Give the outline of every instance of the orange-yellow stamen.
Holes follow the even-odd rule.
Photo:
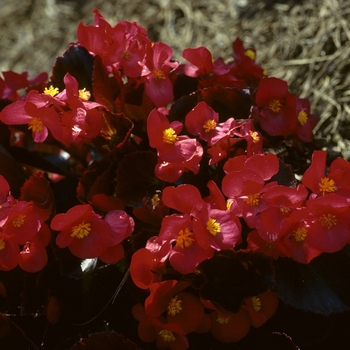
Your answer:
[[[325,178],[322,178],[320,183],[319,184],[320,192],[324,195],[327,193],[331,193],[337,190],[336,184],[335,184],[334,180],[331,179],[327,177],[323,177]]]
[[[81,239],[85,237],[90,233],[91,229],[91,224],[82,222],[82,223],[73,227],[71,231],[71,237],[75,237],[79,239]]]
[[[248,197],[243,200],[248,204],[252,206],[255,206],[259,204],[259,195],[260,197],[259,193],[255,194],[248,195]]]
[[[330,214],[323,214],[319,219],[321,225],[327,229],[329,229],[333,226],[337,224],[337,220],[335,216],[336,215]]]
[[[166,77],[163,71],[159,69],[157,69],[153,71],[153,78],[157,80],[161,80],[166,79]]]
[[[303,111],[300,111],[297,118],[300,124],[303,126],[305,125],[308,119],[308,116],[306,112],[302,110]]]
[[[204,123],[203,127],[205,132],[208,133],[212,130],[214,130],[216,128],[217,124],[215,120],[213,119],[209,120],[208,120]]]
[[[123,52],[122,57],[124,59],[128,59],[126,60],[130,59],[130,52],[127,50]]]
[[[174,129],[170,127],[170,128],[164,130],[163,133],[163,142],[169,144],[174,144],[177,139],[177,134],[176,134]]]
[[[28,123],[28,127],[29,131],[31,128],[33,132],[39,133],[43,131],[44,127],[43,123],[40,118],[36,117],[33,117]]]
[[[179,231],[179,235],[176,240],[176,245],[183,249],[191,246],[195,240],[191,237],[193,234],[187,227],[185,230],[181,230]]]
[[[0,238],[0,251],[4,249],[5,249],[5,242],[3,238]]]
[[[217,323],[222,324],[226,324],[230,321],[231,317],[224,318],[219,316],[218,316],[216,320]]]
[[[90,99],[91,95],[91,93],[84,88],[85,89],[79,89],[79,97],[84,101],[88,101]]]
[[[182,304],[182,300],[178,300],[178,296],[174,296],[170,301],[167,308],[168,312],[168,315],[174,316],[179,313],[180,313],[182,309],[181,302]]]
[[[252,138],[253,139],[253,143],[256,143],[260,141],[260,137],[258,132],[249,130],[249,134]]]
[[[288,207],[282,206],[284,207],[280,207],[280,212],[284,215],[286,215],[290,213],[291,211],[292,210]]]
[[[13,226],[17,228],[22,226],[23,225],[25,220],[24,220],[26,216],[21,214],[19,215],[18,215],[13,219],[12,224]]]
[[[44,90],[44,94],[47,94],[52,96],[52,97],[56,96],[59,92],[59,89],[58,88],[54,88],[51,84],[49,88],[45,88]]]
[[[210,233],[211,235],[215,236],[219,233],[221,232],[221,228],[220,223],[218,223],[215,219],[211,218],[209,218],[207,222],[207,229]]]
[[[159,330],[159,334],[162,338],[164,342],[174,342],[176,339],[173,333],[169,330],[164,329],[160,331]]]
[[[297,242],[301,242],[304,241],[307,236],[307,231],[308,231],[306,227],[304,225],[303,227],[299,227],[295,232],[294,230],[294,237]]]
[[[273,112],[277,113],[280,112],[282,105],[281,101],[275,99],[271,101],[268,108]]]
[[[252,298],[252,303],[253,307],[256,312],[260,311],[262,303],[261,305],[261,303],[260,299],[258,297],[254,296]]]
[[[154,207],[156,207],[158,204],[159,206],[160,200],[159,196],[160,195],[156,194],[152,197],[151,201],[151,205]]]

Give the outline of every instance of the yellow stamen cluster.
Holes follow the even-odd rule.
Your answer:
[[[25,218],[26,216],[21,214],[19,215],[17,215],[14,219],[13,218],[12,225],[17,228],[22,226],[24,224]]]
[[[28,129],[33,131],[34,132],[39,133],[43,131],[44,127],[43,123],[40,118],[36,117],[33,117],[28,123]]]
[[[260,137],[258,132],[249,130],[249,134],[252,138],[253,139],[253,143],[256,143],[260,141]]]
[[[160,201],[159,195],[157,194],[155,194],[151,199],[150,201],[152,206],[155,207],[159,205]]]
[[[214,130],[216,128],[217,124],[215,120],[213,119],[209,120],[208,120],[204,123],[203,127],[205,132],[208,133],[212,130]]]
[[[223,318],[219,316],[218,316],[216,320],[217,323],[222,324],[226,324],[230,321],[231,317]]]
[[[286,215],[290,213],[291,211],[291,209],[289,207],[283,206],[284,207],[280,207],[280,212],[284,215]]]
[[[75,237],[79,239],[81,239],[85,237],[90,233],[91,229],[91,224],[82,222],[82,223],[73,227],[71,231],[71,237]]]
[[[255,194],[248,195],[248,197],[243,200],[249,205],[253,206],[257,206],[259,203],[259,198],[260,194],[259,193]]]
[[[156,80],[161,80],[166,79],[166,77],[163,71],[159,69],[157,69],[153,71],[153,78]]]
[[[163,142],[169,144],[174,144],[177,139],[177,135],[174,130],[174,129],[170,128],[172,127],[165,129],[163,132]]]
[[[51,84],[49,88],[45,88],[44,90],[44,94],[51,95],[52,97],[56,96],[59,92],[59,89],[54,87]]]
[[[297,242],[301,242],[304,241],[307,236],[307,231],[308,231],[306,227],[305,226],[301,226],[303,227],[299,227],[295,232],[294,230],[294,237]]]
[[[297,118],[300,124],[303,126],[305,125],[308,119],[308,116],[306,112],[302,110],[303,111],[300,111]]]
[[[130,59],[130,52],[127,50],[125,50],[122,55],[123,60],[124,59],[128,59],[126,60]]]
[[[169,330],[164,329],[160,331],[159,330],[159,334],[165,342],[174,342],[176,339],[173,333]]]
[[[322,226],[326,228],[326,229],[330,229],[332,227],[337,224],[337,220],[335,216],[336,215],[330,214],[323,214],[319,219],[320,222]]]
[[[5,242],[3,238],[0,238],[0,251],[4,249],[5,249]]]
[[[79,94],[79,97],[84,101],[88,101],[90,99],[91,95],[91,93],[84,88],[85,89],[80,89],[78,90]]]
[[[209,231],[211,235],[215,236],[219,233],[221,232],[221,228],[220,223],[218,223],[215,219],[211,218],[209,218],[207,222],[207,226],[206,226],[208,231]]]
[[[270,103],[268,107],[271,111],[276,113],[280,112],[282,105],[281,101],[279,100],[273,99]]]
[[[193,234],[187,227],[185,230],[181,230],[179,231],[179,235],[176,240],[176,245],[183,249],[191,246],[195,240],[191,237]]]
[[[254,296],[252,298],[252,304],[255,311],[257,312],[261,310],[261,301],[258,297]]]
[[[178,296],[174,296],[170,301],[167,308],[168,312],[168,315],[174,316],[179,313],[180,313],[182,309],[181,302],[182,304],[182,300],[178,300]]]
[[[320,192],[324,195],[327,193],[331,193],[337,190],[336,184],[335,184],[334,180],[331,179],[327,177],[323,177],[325,178],[322,178],[320,183],[319,184]]]

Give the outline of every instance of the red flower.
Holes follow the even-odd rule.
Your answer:
[[[209,50],[206,47],[202,46],[197,48],[190,48],[183,50],[182,56],[191,63],[189,64],[185,64],[183,68],[184,73],[188,76],[193,77],[198,77],[204,75],[208,75],[213,72],[214,69],[212,56]]]
[[[277,294],[270,291],[267,291],[263,293],[256,296],[250,297],[245,300],[242,308],[248,311],[251,321],[251,325],[256,328],[262,326],[270,318],[274,315],[277,310],[279,302],[279,298],[278,298]]]
[[[6,271],[10,270],[14,268],[18,265],[20,253],[19,245],[18,244],[13,242],[5,236],[0,232],[0,270]]]
[[[165,106],[173,100],[173,86],[171,81],[168,76],[171,69],[177,68],[178,64],[177,62],[170,62],[173,53],[171,48],[167,44],[160,42],[156,42],[153,46],[149,47],[147,54],[145,63],[143,65],[142,75],[145,81],[145,92],[155,105],[157,107]]]
[[[33,273],[39,271],[44,268],[48,261],[47,253],[44,245],[42,245],[39,239],[34,239],[36,240],[29,241],[24,245],[20,253],[19,258],[19,266],[25,271]]]
[[[260,81],[256,95],[256,103],[260,108],[260,125],[270,136],[279,136],[277,135],[286,136],[291,135],[295,131],[296,115],[296,96],[289,93],[287,83],[283,80],[271,77],[272,78],[265,78]]]
[[[313,136],[312,130],[313,130],[317,123],[318,117],[314,114],[310,114],[310,101],[307,99],[302,99],[298,98],[296,104],[296,116],[297,114],[296,123],[295,134],[298,138],[304,142],[312,142]]]
[[[82,259],[98,257],[100,255],[104,253],[110,244],[111,231],[109,225],[98,214],[94,213],[91,205],[86,204],[84,205],[77,205],[68,210],[68,212],[64,214],[58,214],[51,220],[51,229],[60,232],[56,238],[56,243],[61,249],[68,246],[72,254]]]

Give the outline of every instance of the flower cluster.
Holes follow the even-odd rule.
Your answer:
[[[214,60],[207,47],[188,48],[183,51],[184,63],[174,60],[172,49],[165,43],[151,41],[140,24],[124,21],[112,26],[95,10],[94,25],[79,24],[77,32],[78,42],[70,45],[64,55],[57,59],[49,83],[45,74],[30,80],[25,73],[4,72],[0,84],[0,94],[4,107],[0,113],[1,131],[7,137],[2,145],[13,158],[5,164],[19,166],[24,177],[10,185],[10,174],[1,168],[0,189],[0,270],[9,271],[18,266],[27,273],[45,271],[49,262],[63,266],[66,255],[59,254],[62,250],[82,262],[93,259],[105,267],[122,261],[130,273],[130,280],[137,295],[131,315],[139,321],[138,336],[145,343],[155,343],[158,349],[180,350],[189,348],[188,334],[209,333],[221,343],[239,342],[254,328],[261,327],[277,310],[283,291],[276,289],[275,266],[281,259],[289,259],[306,266],[322,254],[340,252],[350,241],[350,162],[340,158],[333,160],[328,169],[325,151],[312,149],[313,131],[318,117],[311,113],[309,101],[289,92],[286,81],[268,75],[257,63],[255,49],[245,49],[239,37],[232,43],[233,60],[226,62],[220,57]],[[11,191],[19,194],[16,200]]]

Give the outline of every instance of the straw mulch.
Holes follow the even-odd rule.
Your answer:
[[[137,22],[148,30],[150,38],[155,41],[164,41],[173,48],[175,58],[182,60],[181,53],[184,48],[204,45],[212,52],[214,57],[221,56],[227,60],[232,58],[232,41],[238,36],[243,40],[246,47],[254,47],[258,52],[257,62],[267,69],[269,75],[278,77],[287,81],[291,92],[310,99],[313,111],[321,117],[315,131],[318,138],[325,138],[328,149],[350,160],[350,66],[350,0],[273,1],[233,0],[198,0],[194,1],[178,0],[114,0],[2,0],[0,15],[0,71],[11,70],[18,72],[28,71],[31,76],[43,71],[50,73],[55,57],[62,54],[69,43],[76,40],[75,30],[80,20],[87,24],[93,24],[92,9],[99,8],[104,17],[112,24],[124,19]]]

